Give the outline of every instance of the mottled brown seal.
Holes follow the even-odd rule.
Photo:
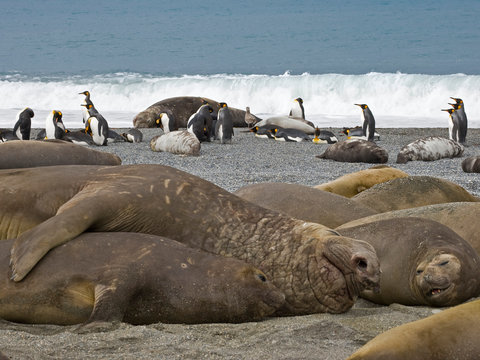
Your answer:
[[[388,160],[388,154],[386,150],[372,142],[360,139],[347,139],[347,140],[330,145],[322,154],[315,156],[318,158],[325,159],[329,159],[341,162],[350,162],[357,163],[355,162],[374,163],[386,163]]]
[[[135,128],[150,127],[156,127],[160,125],[156,122],[162,113],[167,113],[175,119],[175,129],[182,128],[186,128],[189,117],[198,110],[199,107],[203,105],[206,100],[217,112],[220,107],[218,102],[214,100],[202,97],[181,96],[162,100],[150,106],[143,111],[137,114],[133,120],[133,124]],[[232,115],[233,122],[235,127],[244,127],[248,125],[245,122],[245,111],[231,107],[229,107]]]
[[[21,323],[43,323],[63,325],[99,321],[122,321],[134,324],[146,324],[159,322],[176,323],[239,322],[259,320],[271,314],[284,303],[284,295],[266,277],[260,270],[240,260],[215,255],[196,249],[190,248],[173,240],[153,235],[117,232],[83,234],[71,241],[52,250],[22,283],[14,283],[8,278],[9,266],[9,251],[13,241],[0,241],[0,318]]]
[[[433,161],[445,158],[454,158],[462,155],[464,151],[464,147],[456,141],[440,137],[429,136],[425,138],[419,139],[411,143],[404,146],[398,153],[396,163],[404,164],[410,161]]]
[[[464,172],[471,173],[480,173],[480,156],[472,156],[463,160],[461,165]]]
[[[244,199],[268,209],[279,211],[290,216],[307,221],[318,223],[326,226],[332,228],[336,227],[348,221],[368,216],[377,213],[373,210],[342,196],[298,184],[278,183],[260,183],[246,186],[237,190],[234,194]]]
[[[60,140],[50,140],[40,141],[33,140],[29,141],[12,141],[4,143],[0,143],[0,150],[2,155],[0,158],[0,169],[7,169],[62,165],[121,165],[121,160],[117,155],[87,148],[83,146]]]
[[[398,178],[410,176],[408,174],[401,170],[384,165],[377,165],[370,168],[347,174],[340,177],[332,181],[314,186],[315,189],[326,191],[350,198],[367,189],[377,184]]]
[[[378,184],[360,193],[352,198],[354,200],[379,212],[384,212],[440,203],[455,202],[476,202],[480,200],[460,186],[450,181],[430,176],[410,176],[408,177],[395,179],[390,181]]]
[[[477,360],[480,353],[480,343],[477,338],[480,331],[480,300],[470,302],[456,306],[425,318],[393,328],[377,336],[351,355],[347,360],[381,360],[385,359],[394,360],[435,360],[444,359]]]
[[[480,257],[468,243],[452,230],[438,222],[427,219],[413,218],[396,218],[376,221],[352,227],[343,227],[337,230],[341,235],[366,240],[375,248],[380,261],[382,272],[380,283],[380,292],[376,293],[369,291],[362,292],[361,296],[376,303],[383,304],[399,303],[406,305],[448,306],[455,305],[480,294]]]
[[[323,226],[287,217],[245,201],[207,181],[171,167],[158,165],[131,165],[113,167],[91,166],[54,166],[48,172],[32,169],[0,170],[0,192],[3,200],[0,204],[0,233],[2,237],[18,237],[12,249],[13,280],[20,281],[49,250],[70,240],[85,231],[125,231],[149,233],[164,236],[213,253],[239,258],[261,269],[286,296],[286,305],[278,312],[282,314],[303,314],[329,311],[333,313],[346,311],[353,305],[358,294],[366,287],[375,287],[379,280],[379,265],[373,247],[365,242],[343,237]]]

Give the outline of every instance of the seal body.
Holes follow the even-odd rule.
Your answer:
[[[480,299],[447,309],[426,318],[405,324],[391,329],[377,336],[349,357],[347,360],[378,360],[382,359],[401,360],[405,359],[416,360],[432,360],[445,359],[476,360],[480,351],[480,344],[477,340],[477,336],[480,331]]]
[[[283,183],[260,183],[246,186],[237,190],[234,194],[244,199],[263,207],[273,210],[281,212],[295,218],[324,225],[331,228],[334,228],[346,222],[372,215],[376,213],[374,210],[338,195],[315,189],[304,185]]]
[[[174,154],[185,155],[199,155],[201,147],[200,141],[198,140],[196,136],[185,130],[177,130],[161,135],[156,136],[151,139],[150,144],[152,151],[169,152]]]
[[[372,142],[360,139],[347,139],[347,140],[330,145],[323,154],[315,156],[318,158],[335,160],[341,162],[354,162],[377,163],[386,163],[388,160],[388,154],[386,150]]]
[[[256,126],[261,127],[268,125],[273,125],[281,128],[288,129],[294,129],[302,131],[307,134],[313,134],[315,130],[313,124],[304,120],[296,118],[285,116],[275,116],[260,121],[256,123]]]
[[[480,277],[479,256],[471,246],[456,233],[449,228],[435,221],[417,218],[395,218],[375,221],[360,225],[348,227],[344,226],[336,229],[342,235],[359,239],[363,239],[370,243],[375,249],[379,258],[382,269],[379,292],[364,291],[361,296],[378,304],[387,304],[398,303],[406,305],[449,306],[458,304],[480,294]]]
[[[473,156],[467,158],[463,160],[461,165],[464,172],[471,173],[479,173],[480,171],[480,156]]]
[[[229,109],[227,103],[221,103],[221,106],[218,112],[217,119],[215,126],[215,138],[219,140],[221,144],[227,143],[231,143],[234,134],[233,125],[233,120]]]
[[[383,165],[377,165],[368,169],[362,170],[352,173],[344,175],[330,182],[314,186],[314,188],[340,195],[350,198],[367,189],[377,184],[392,180],[398,178],[410,176],[406,173],[398,169]]]
[[[27,107],[21,111],[17,115],[16,122],[13,129],[13,133],[18,139],[23,140],[30,140],[31,124],[31,120],[34,116],[34,113],[32,109]]]
[[[0,171],[0,193],[2,197],[0,204],[0,234],[2,238],[17,238],[12,249],[12,278],[19,282],[50,249],[67,242],[85,231],[124,231],[148,233],[167,237],[206,251],[243,260],[261,269],[286,296],[286,303],[275,314],[304,314],[322,312],[343,313],[353,305],[361,290],[378,286],[380,273],[378,261],[372,246],[363,241],[343,237],[324,226],[295,219],[255,205],[236,196],[203,179],[167,166],[155,165],[127,165],[113,167],[91,166],[54,166],[48,172],[33,168]]]
[[[145,324],[161,322],[168,323],[238,322],[259,320],[271,314],[284,303],[285,296],[266,277],[260,270],[237,259],[227,258],[190,248],[173,240],[153,235],[134,233],[98,233],[84,233],[69,243],[56,248],[46,256],[25,281],[19,284],[12,283],[8,277],[9,251],[12,241],[0,241],[0,266],[2,273],[0,280],[0,317],[10,321],[29,323],[42,323],[63,325],[99,321],[122,321],[134,324]]]
[[[455,202],[476,202],[480,200],[471,194],[462,187],[450,181],[434,177],[426,176],[408,176],[410,177],[399,178],[386,182],[378,184],[352,197],[352,199],[379,212],[384,212],[440,203]]]
[[[60,165],[121,165],[121,160],[117,155],[86,148],[82,146],[60,140],[52,140],[40,141],[32,140],[27,143],[11,142],[1,144],[2,157],[0,159],[0,169],[27,168]]]
[[[445,158],[451,158],[461,156],[464,150],[463,146],[455,141],[441,137],[435,137],[431,136],[425,138],[419,139],[403,147],[398,154],[396,162],[402,164],[411,161],[433,161]]]

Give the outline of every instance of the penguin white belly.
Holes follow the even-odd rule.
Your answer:
[[[23,136],[20,130],[20,127],[19,127],[16,132],[15,135],[16,135],[18,139],[23,140]]]
[[[47,115],[45,130],[46,135],[45,138],[48,139],[55,139],[55,130],[56,130],[53,117],[53,112],[52,112]]]
[[[218,128],[218,132],[217,136],[223,144],[224,138],[223,129],[223,125],[220,125]]]
[[[170,120],[167,114],[164,114],[161,120],[164,133],[167,133],[172,131],[172,128],[171,130],[169,125],[170,121]]]
[[[100,127],[98,121],[94,116],[89,119],[91,132],[92,134],[92,138],[95,144],[100,146],[104,144],[105,140],[105,138],[103,135],[103,127]]]

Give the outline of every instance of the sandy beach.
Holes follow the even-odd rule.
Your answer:
[[[376,335],[392,327],[430,315],[441,310],[427,307],[409,307],[401,305],[382,306],[360,299],[351,310],[343,314],[316,314],[305,316],[272,318],[259,322],[236,324],[206,324],[194,325],[172,324],[156,324],[145,326],[134,326],[124,323],[114,324],[105,328],[85,330],[78,326],[27,325],[0,321],[0,350],[11,359],[258,359],[344,359]],[[154,163],[172,166],[208,180],[229,191],[234,191],[245,185],[262,182],[287,182],[312,186],[332,180],[344,174],[368,168],[372,164],[360,164],[342,163],[314,158],[329,146],[310,143],[286,143],[256,138],[244,128],[236,128],[233,144],[221,146],[218,142],[202,143],[201,155],[197,157],[186,157],[150,151],[149,140],[161,131],[157,129],[141,129],[145,140],[141,143],[116,143],[96,149],[115,153],[122,158],[123,164]],[[444,159],[433,162],[409,162],[401,166],[395,163],[397,154],[401,147],[416,139],[431,135],[448,137],[447,128],[379,128],[380,138],[377,144],[389,151],[388,165],[398,168],[412,175],[430,175],[453,181],[475,195],[480,196],[480,179],[478,174],[465,174],[460,167],[464,157],[480,154],[480,129],[469,129],[464,155],[460,158]],[[332,128],[341,141],[340,129]]]

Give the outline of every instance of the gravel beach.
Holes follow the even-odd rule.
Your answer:
[[[0,350],[11,359],[257,359],[344,359],[376,335],[392,327],[430,315],[441,310],[427,307],[409,307],[396,304],[389,306],[380,306],[361,299],[345,314],[317,314],[306,316],[274,318],[255,323],[186,325],[156,324],[145,326],[134,326],[123,323],[115,324],[105,329],[82,329],[77,326],[25,325],[0,321]],[[329,160],[320,160],[314,156],[320,154],[329,146],[310,143],[288,143],[256,138],[244,128],[236,128],[233,143],[229,145],[222,145],[218,142],[202,143],[200,157],[188,157],[150,151],[149,140],[162,131],[158,129],[140,129],[144,135],[143,143],[114,143],[97,149],[114,153],[121,157],[123,164],[154,163],[172,166],[208,180],[229,191],[234,191],[245,185],[262,182],[281,182],[296,183],[310,186],[329,181],[348,173],[368,168],[371,164],[341,163]],[[397,154],[401,147],[416,139],[432,135],[448,137],[448,130],[444,128],[379,128],[380,138],[377,144],[388,151],[389,157],[388,165],[398,168],[412,175],[432,175],[455,182],[475,195],[480,196],[480,178],[478,174],[463,173],[461,163],[465,157],[480,154],[480,129],[469,129],[464,155],[460,158],[439,160],[434,162],[409,162],[401,166],[395,163]],[[333,132],[342,140],[339,128],[332,128]],[[120,133],[125,129],[114,129]]]

